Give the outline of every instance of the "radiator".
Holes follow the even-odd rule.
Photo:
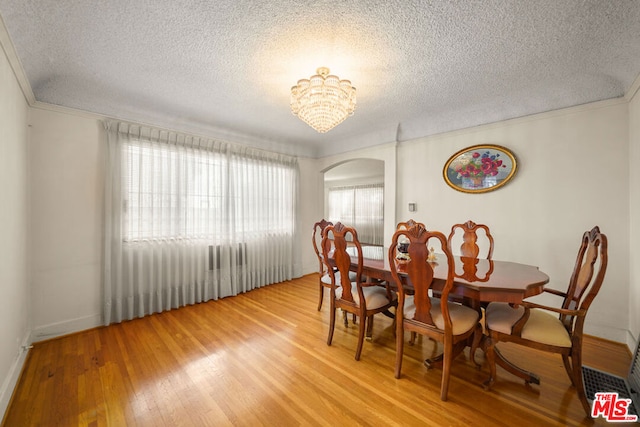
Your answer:
[[[220,263],[221,256],[226,249],[231,251],[235,250],[235,254],[230,254],[232,261],[235,255],[235,265],[246,265],[246,258],[247,243],[238,243],[234,249],[233,245],[231,248],[227,249],[228,247],[224,245],[209,245],[209,254],[208,259],[209,271],[218,270],[220,267],[219,263]]]

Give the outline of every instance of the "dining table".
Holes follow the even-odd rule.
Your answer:
[[[536,266],[508,261],[482,259],[454,256],[455,269],[453,287],[450,292],[450,297],[459,297],[461,301],[479,310],[488,303],[495,302],[509,303],[516,306],[526,298],[542,293],[545,285],[549,282],[549,277]],[[362,275],[368,278],[388,282],[392,287],[396,286],[391,273],[388,256],[388,248],[380,246],[362,246]],[[434,283],[432,288],[435,292],[443,289],[448,272],[445,254],[434,253],[429,261],[434,271]],[[539,377],[535,374],[522,369],[509,361],[496,349],[496,362],[506,370],[530,383],[539,384]],[[359,267],[356,248],[348,248],[351,256],[351,267],[354,271]],[[403,287],[411,291],[412,283],[404,282]],[[402,278],[402,265],[398,265],[398,270]]]
[[[504,302],[517,305],[524,299],[542,293],[545,285],[549,282],[549,277],[536,266],[508,261],[492,260],[454,256],[455,267],[454,274],[454,285],[450,295],[456,295],[479,303]],[[394,285],[388,258],[388,248],[380,246],[363,246],[363,276],[388,282]],[[434,271],[435,282],[433,289],[438,290],[443,288],[447,275],[447,267],[445,255],[436,253],[430,263]],[[351,252],[351,266],[354,272],[358,264],[357,253],[354,247]],[[402,276],[402,266],[398,269]]]

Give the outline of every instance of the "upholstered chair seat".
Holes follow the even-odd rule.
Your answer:
[[[321,282],[327,285],[327,287],[330,287],[331,283],[331,278],[329,273],[325,273],[321,278]],[[357,277],[356,272],[349,272],[349,279],[352,283],[353,282],[355,281]],[[336,277],[336,281],[340,284],[340,274],[339,272],[335,272]]]
[[[367,309],[374,310],[389,304],[389,300],[386,289],[380,286],[368,286],[362,288],[366,304]],[[360,305],[360,299],[357,288],[357,284],[353,281],[351,288],[351,294],[353,295],[353,299],[356,305]],[[336,298],[338,299],[342,298],[343,291],[342,287],[336,289]]]
[[[449,314],[451,318],[453,335],[459,335],[473,328],[478,322],[480,317],[477,311],[469,307],[455,303],[449,303]],[[439,298],[430,298],[431,304],[430,313],[435,325],[439,329],[444,329],[445,325],[444,319],[442,315],[442,310],[440,305],[442,300]],[[409,295],[405,298],[404,314],[404,318],[411,319],[414,317],[416,308],[414,303],[413,296]]]
[[[570,348],[572,346],[571,337],[556,313],[552,314],[542,309],[531,309],[528,319],[523,328],[520,336],[522,339],[536,342],[548,345]],[[486,309],[487,326],[491,330],[505,334],[510,334],[514,325],[524,314],[524,307],[513,308],[508,303],[490,303]]]

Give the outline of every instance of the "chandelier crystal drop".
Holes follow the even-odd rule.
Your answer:
[[[329,75],[329,68],[322,67],[317,69],[317,74],[307,79],[300,79],[297,84],[291,88],[291,112],[320,133],[325,133],[345,120],[348,116],[353,115],[356,105],[356,90],[349,80],[340,80],[336,75]]]

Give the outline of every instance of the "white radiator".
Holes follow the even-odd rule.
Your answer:
[[[235,246],[217,245],[210,245],[208,259],[209,271],[218,270],[221,264],[221,260],[228,259],[225,257],[229,257],[231,263],[237,266],[246,265],[247,259],[247,243],[239,243]]]

